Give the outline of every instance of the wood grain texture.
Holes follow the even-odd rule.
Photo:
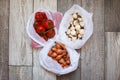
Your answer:
[[[39,59],[39,53],[42,48],[40,49],[33,49],[33,80],[56,80],[56,75],[52,73],[47,71],[40,66]],[[45,9],[57,11],[57,0],[51,0],[53,1],[49,0],[34,0],[34,11],[38,10],[42,8],[46,8]]]
[[[104,80],[104,0],[82,0],[82,7],[84,8],[88,11],[93,13],[93,17],[94,31],[92,36],[84,46],[82,47],[81,52],[81,80]]]
[[[120,61],[119,63],[120,59],[120,32],[106,32],[105,35],[105,44],[106,42],[105,47],[106,54],[105,61],[106,59],[105,68],[106,68],[105,73],[106,73],[105,76],[106,79],[104,80],[120,80]]]
[[[42,8],[46,9],[51,10],[57,11],[57,0],[34,0],[34,11],[40,10]]]
[[[105,0],[105,31],[110,32],[115,32],[118,31],[116,32],[120,31],[120,21],[119,23],[120,19],[120,0]]]
[[[4,62],[5,63],[0,62],[0,80],[9,80],[9,72],[8,63]]]
[[[9,66],[9,80],[33,80],[32,77],[32,67],[21,67],[23,66],[19,67],[13,66]]]
[[[76,4],[81,5],[81,1],[83,0],[63,0],[65,1],[61,0],[58,0],[57,5],[57,10],[63,13],[64,13],[74,5],[72,4]]]
[[[0,80],[8,80],[8,62],[9,58],[8,60],[9,53],[8,55],[9,51],[8,48],[9,50],[8,39],[8,30],[9,26],[8,28],[9,24],[9,0],[0,0]]]
[[[10,17],[9,22],[10,20],[9,25],[10,23],[9,30],[9,65],[32,65],[32,50],[30,46],[30,39],[26,33],[26,27],[27,21],[33,10],[33,0],[10,0]]]
[[[81,0],[58,0],[58,4],[57,7],[58,5],[57,10],[59,11],[63,13],[64,13],[74,5],[72,4],[76,4],[81,5]],[[58,75],[57,80],[80,80],[81,76],[81,65],[80,61],[82,60],[79,60],[78,70],[77,68],[77,70],[73,72],[62,76],[59,76]],[[76,50],[78,51],[79,54],[80,52],[80,50]]]

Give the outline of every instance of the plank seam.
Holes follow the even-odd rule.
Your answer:
[[[9,65],[7,66],[19,67],[32,67],[32,65]]]

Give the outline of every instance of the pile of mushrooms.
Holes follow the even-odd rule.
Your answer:
[[[84,24],[82,16],[77,13],[73,13],[71,17],[70,18],[70,23],[68,24],[70,24],[66,32],[65,32],[68,37],[71,41],[73,40],[82,39],[84,35]]]

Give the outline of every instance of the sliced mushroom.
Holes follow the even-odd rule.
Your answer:
[[[76,25],[75,28],[77,30],[81,29],[80,28],[80,25]]]
[[[75,27],[72,25],[70,28],[70,30],[75,30]]]
[[[80,29],[80,34],[84,34],[84,29]]]
[[[72,37],[72,40],[76,40],[78,38],[76,37]]]
[[[69,34],[71,33],[71,30],[69,28],[66,33]]]
[[[72,30],[71,33],[71,35],[76,35],[76,31],[74,30]]]
[[[83,37],[82,36],[81,34],[78,34],[78,37],[79,39]]]
[[[70,35],[68,35],[69,38],[73,38],[72,37],[71,33]]]
[[[84,22],[80,22],[80,26],[84,26]]]
[[[75,12],[73,15],[73,18],[77,19],[75,18],[77,18],[77,14]]]
[[[76,34],[79,34],[80,33],[79,30],[76,30]]]
[[[82,18],[78,18],[78,19],[81,23],[82,19]]]
[[[73,23],[75,25],[79,24],[78,21],[79,20],[74,20]]]

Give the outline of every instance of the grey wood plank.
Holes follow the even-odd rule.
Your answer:
[[[119,23],[120,19],[120,0],[105,0],[105,31],[111,32],[115,32],[118,31],[116,32],[120,31],[120,21]]]
[[[9,80],[9,74],[8,71],[9,73],[8,63],[4,62],[5,63],[0,62],[0,80]]]
[[[106,32],[105,35],[105,44],[106,42],[105,47],[106,54],[105,61],[105,68],[106,70],[105,71],[105,76],[106,74],[105,79],[106,80],[120,80],[120,61],[119,63],[120,59],[120,32]]]
[[[73,4],[76,4],[81,5],[81,1],[83,0],[63,0],[65,1],[61,0],[58,0],[57,3],[57,10],[63,13],[67,12],[65,11],[71,8]]]
[[[58,0],[57,5],[57,7],[58,5],[57,10],[63,13],[65,13],[65,11],[66,11],[72,7],[74,5],[72,4],[77,4],[81,6],[81,0]],[[65,75],[59,76],[57,76],[57,80],[80,80],[81,76],[80,72],[81,74],[81,65],[80,61],[82,60],[79,60],[79,65],[77,70],[71,73]],[[80,51],[81,50],[77,50],[79,54]]]
[[[56,75],[52,73],[47,71],[44,69],[42,69],[44,68],[40,66],[39,57],[40,50],[43,48],[38,48],[40,49],[33,49],[33,80],[56,80]],[[34,3],[34,11],[41,9],[39,8],[44,8],[49,10],[53,10],[56,11],[57,9],[57,0],[52,0],[52,3],[51,0],[35,0]]]
[[[9,80],[33,80],[32,77],[32,67],[21,67],[23,66],[19,67],[13,66],[9,66]]]
[[[10,0],[10,14],[9,25],[10,23],[9,30],[9,65],[32,65],[32,50],[30,44],[30,39],[27,34],[26,31],[26,25],[29,17],[33,11],[33,0]]]
[[[38,0],[34,1],[34,11],[40,10],[42,8],[46,9],[51,10],[57,11],[57,0],[51,0],[53,1],[49,0]]]
[[[82,7],[89,11],[90,12],[94,13],[93,14],[94,30],[92,37],[91,37],[81,50],[81,80],[104,80],[104,0],[82,0]]]
[[[0,80],[8,80],[8,54],[9,56],[8,52],[9,54],[8,47],[9,49],[8,40],[8,33],[9,19],[9,0],[0,0]]]

